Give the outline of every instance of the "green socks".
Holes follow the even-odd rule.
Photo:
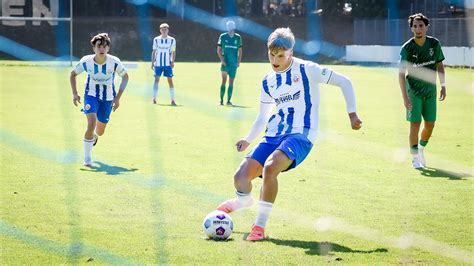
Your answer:
[[[421,146],[425,147],[428,143],[428,141],[420,140],[419,143]]]
[[[233,90],[233,85],[229,85],[228,90],[227,101],[230,102],[232,96]]]
[[[223,98],[225,93],[225,85],[221,85],[220,90],[220,98],[221,102],[223,102]]]

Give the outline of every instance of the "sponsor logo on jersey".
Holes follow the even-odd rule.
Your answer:
[[[433,60],[430,61],[417,64],[415,62],[413,65],[414,68],[427,66],[428,65],[435,64],[435,61]]]
[[[91,76],[92,80],[98,83],[105,83],[111,79],[111,77],[103,78],[96,78]]]
[[[301,92],[300,90],[292,95],[287,93],[283,95],[276,99],[275,100],[275,101],[277,105],[288,102],[294,100],[298,100],[300,98]]]

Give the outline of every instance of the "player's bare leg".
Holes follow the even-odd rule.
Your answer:
[[[223,100],[225,93],[225,88],[227,80],[227,72],[223,71],[221,71],[221,76],[222,82],[221,80],[220,95],[220,105],[223,105]]]
[[[232,106],[234,105],[232,103],[231,100],[233,92],[233,88],[234,78],[229,77],[229,85],[227,95],[227,105]]]
[[[258,208],[257,217],[250,233],[245,240],[252,241],[256,241],[265,239],[264,229],[278,192],[278,175],[283,171],[289,168],[293,161],[283,152],[279,150],[275,150],[268,158],[263,169],[263,183],[261,199],[258,204]]]
[[[426,121],[425,120],[423,129],[421,133],[420,141],[420,145],[418,145],[418,152],[420,163],[424,166],[426,166],[426,161],[424,155],[424,149],[430,138],[432,134],[435,124],[435,122],[432,122]]]
[[[172,107],[173,106],[177,106],[175,100],[175,92],[174,88],[173,81],[172,77],[167,77],[167,79],[169,86],[169,90],[171,102]]]
[[[228,213],[245,207],[249,207],[253,204],[253,200],[250,194],[252,189],[251,181],[262,174],[262,170],[263,168],[259,162],[254,159],[250,158],[245,158],[241,163],[234,175],[234,185],[236,189],[237,197],[229,200],[225,201],[218,206],[217,209]]]
[[[156,100],[158,92],[159,84],[160,77],[159,76],[155,76],[153,88],[153,92],[152,103],[155,104],[158,102]]]

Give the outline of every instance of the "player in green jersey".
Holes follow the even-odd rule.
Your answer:
[[[405,108],[406,108],[407,119],[410,123],[409,141],[413,167],[417,169],[423,168],[426,164],[423,151],[429,140],[433,131],[436,119],[436,76],[438,75],[441,85],[439,100],[443,101],[446,97],[445,71],[443,61],[445,59],[439,41],[435,38],[426,35],[429,25],[429,19],[421,13],[411,15],[408,19],[408,22],[414,37],[409,40],[402,46],[400,54],[399,84],[402,94]],[[419,139],[419,133],[422,117],[424,121],[424,126]]]
[[[242,56],[242,39],[240,35],[235,32],[235,21],[228,21],[226,25],[228,32],[222,33],[219,37],[217,45],[217,53],[219,57],[221,64],[221,69],[222,81],[220,89],[220,105],[223,105],[227,75],[229,76],[229,83],[227,95],[227,105],[232,106],[231,100],[233,91],[233,84],[236,74],[237,69],[240,64]]]

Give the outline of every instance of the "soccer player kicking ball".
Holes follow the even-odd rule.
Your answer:
[[[356,113],[356,105],[355,96],[351,81],[345,76],[312,62],[293,57],[294,36],[289,28],[279,28],[269,35],[267,44],[269,60],[273,70],[263,78],[260,96],[260,108],[259,113],[248,135],[236,143],[237,151],[244,151],[266,126],[266,134],[258,145],[246,157],[241,163],[234,176],[234,182],[237,197],[226,201],[220,204],[217,209],[229,213],[242,208],[251,206],[253,202],[251,194],[251,181],[258,176],[263,176],[263,181],[256,220],[246,240],[255,241],[265,239],[264,229],[278,192],[278,176],[281,172],[290,170],[301,164],[312,148],[315,140],[318,124],[319,90],[319,83],[325,83],[341,87],[346,103],[346,107],[352,128],[356,130],[360,129],[362,123]],[[276,111],[272,116],[272,109],[276,105]]]
[[[119,58],[108,54],[111,42],[107,33],[100,33],[92,38],[90,42],[95,54],[87,55],[82,58],[72,71],[70,75],[70,83],[72,91],[74,105],[77,106],[81,103],[81,98],[78,94],[76,84],[76,76],[85,71],[88,75],[85,83],[84,104],[83,110],[87,118],[87,128],[83,138],[84,152],[84,166],[92,166],[92,148],[97,142],[98,137],[103,135],[112,110],[115,111],[120,105],[120,99],[127,85],[129,79],[126,68],[122,64]],[[118,92],[116,90],[114,84],[114,78],[115,74],[119,75],[122,79]]]
[[[445,73],[443,61],[445,59],[439,41],[435,38],[426,35],[429,25],[429,19],[420,13],[409,16],[408,22],[414,37],[407,41],[401,48],[400,57],[399,85],[401,90],[407,117],[407,121],[410,121],[409,143],[412,156],[412,166],[416,169],[424,168],[426,164],[423,151],[431,136],[435,125],[436,117],[436,74],[438,74],[441,85],[439,101],[443,101],[446,97]],[[418,144],[418,139],[422,116],[424,120],[424,127],[421,133],[421,137]]]

